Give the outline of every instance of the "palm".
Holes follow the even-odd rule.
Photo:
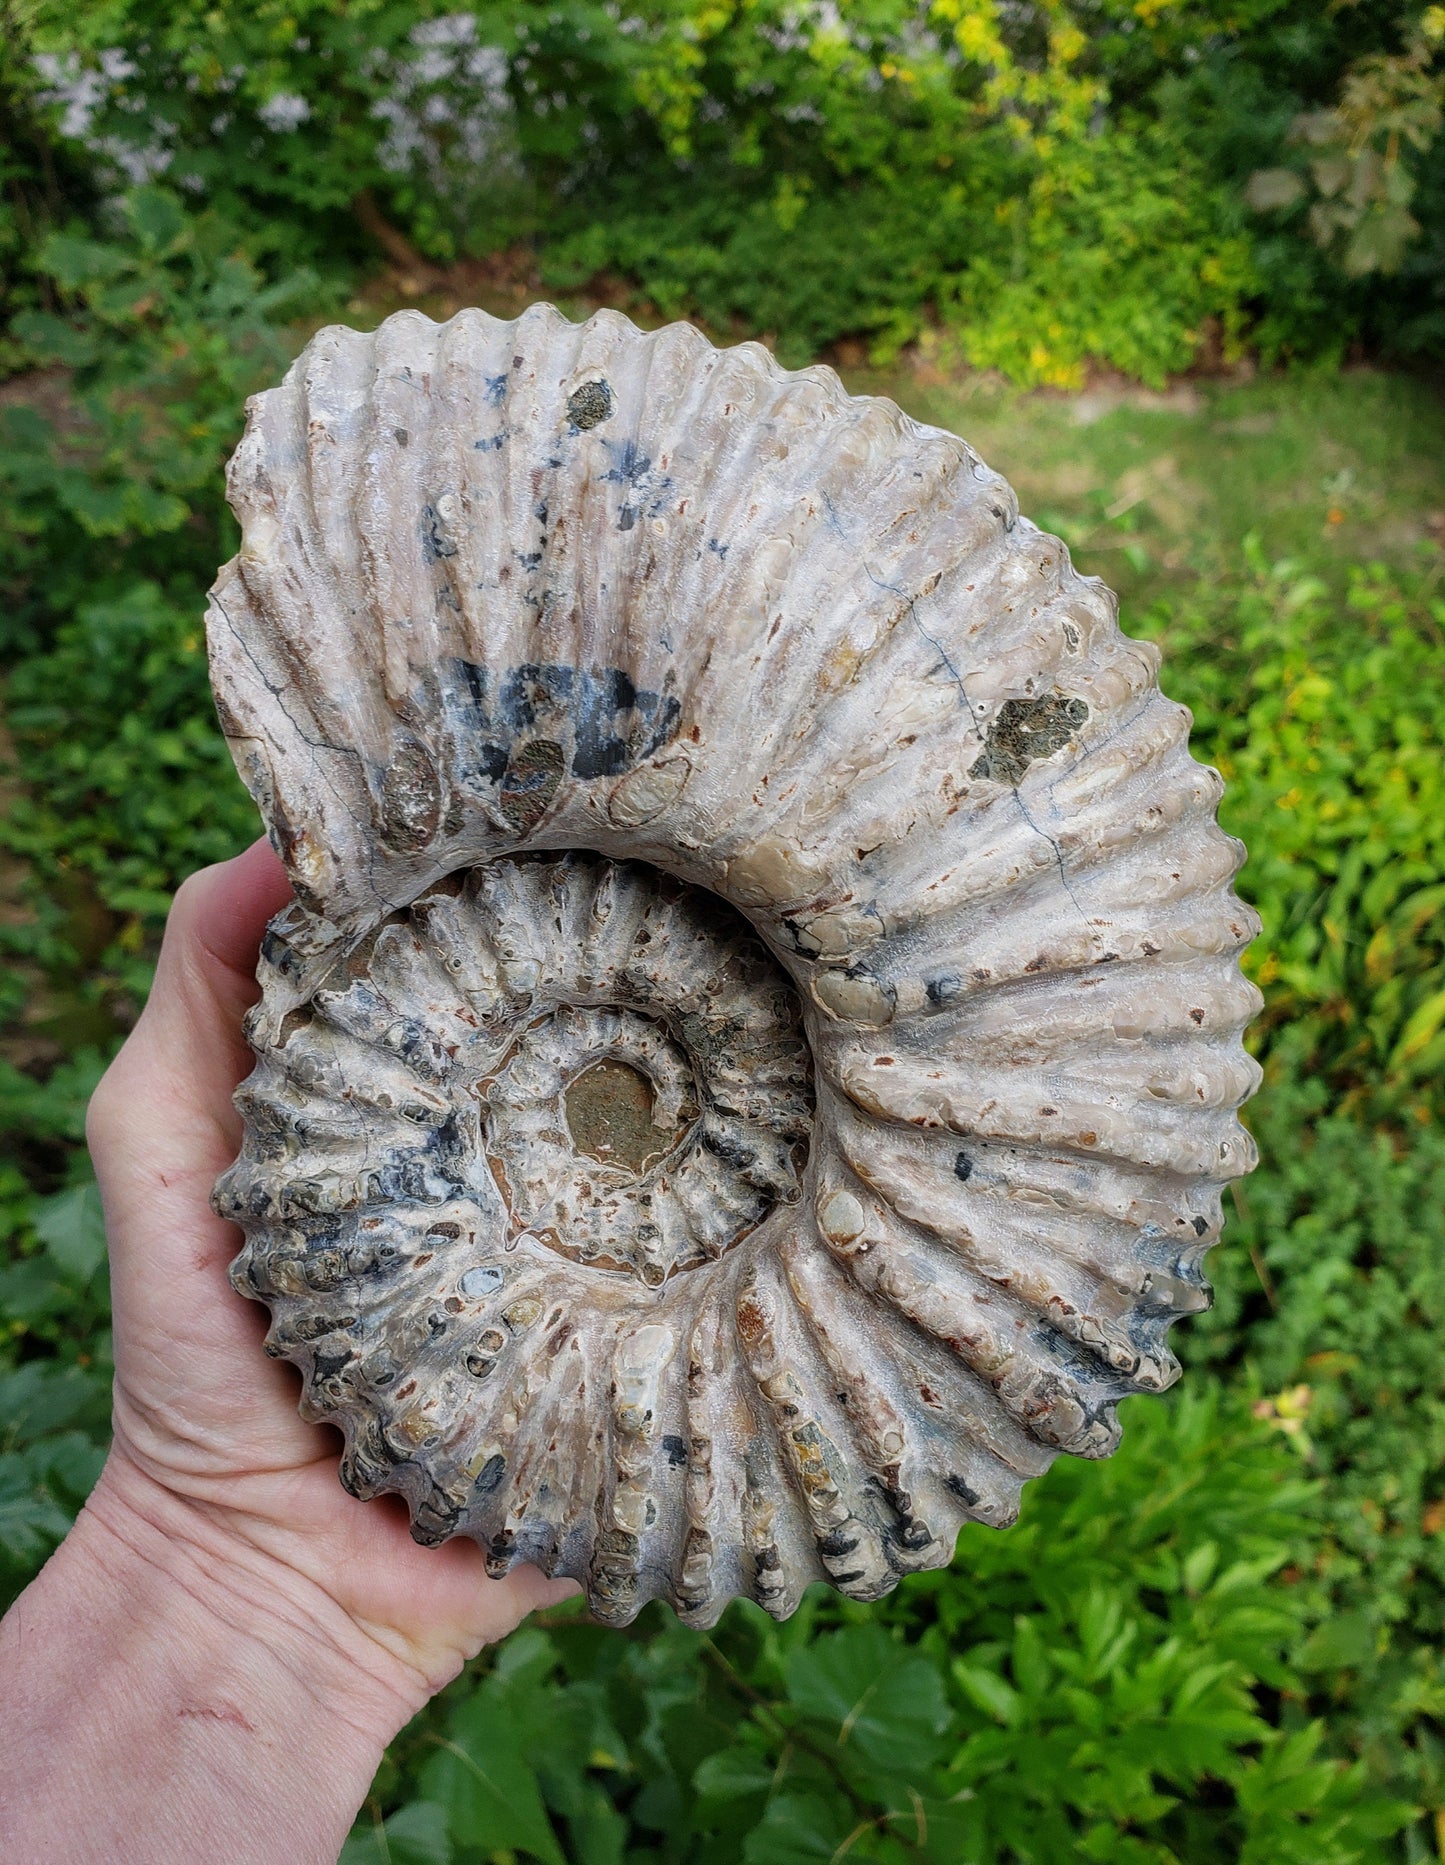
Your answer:
[[[460,1541],[432,1551],[413,1544],[400,1503],[358,1503],[338,1485],[335,1435],[298,1418],[295,1374],[262,1354],[265,1315],[231,1291],[225,1269],[237,1246],[236,1232],[209,1209],[210,1188],[238,1151],[240,1129],[229,1095],[250,1064],[240,1024],[261,927],[287,895],[279,863],[260,845],[237,862],[206,872],[177,903],[151,1006],[95,1096],[90,1135],[106,1208],[115,1295],[117,1451],[172,1494],[200,1505],[241,1543],[319,1585],[350,1615],[431,1676],[444,1677],[483,1643],[507,1633],[532,1607],[574,1590],[525,1568],[502,1583],[487,1580],[478,1548]]]

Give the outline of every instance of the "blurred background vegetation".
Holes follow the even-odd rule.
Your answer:
[[[687,314],[721,340],[761,334],[787,363],[831,359],[851,384],[967,435],[1087,568],[1123,590],[1125,626],[1163,642],[1166,688],[1196,711],[1196,749],[1230,780],[1223,819],[1251,848],[1242,882],[1266,926],[1248,961],[1268,1004],[1252,1038],[1267,1074],[1250,1114],[1264,1162],[1233,1200],[1213,1315],[1187,1330],[1185,1385],[1168,1401],[1126,1406],[1125,1448],[1106,1466],[1056,1465],[1009,1532],[966,1530],[955,1565],[868,1609],[815,1597],[783,1628],[740,1605],[706,1638],[651,1610],[626,1634],[548,1614],[457,1683],[394,1746],[345,1859],[788,1865],[848,1858],[967,1865],[1322,1865],[1445,1858],[1445,1142],[1438,1123],[1445,1049],[1445,404],[1445,8],[1384,0],[569,0],[262,0],[245,7],[186,0],[0,0],[0,1252],[0,1605],[63,1535],[103,1456],[108,1416],[104,1235],[80,1135],[85,1096],[144,997],[169,893],[192,866],[233,853],[256,832],[209,707],[200,621],[206,584],[236,541],[220,482],[247,392],[270,381],[321,321],[369,325],[400,303],[513,311],[542,294],[577,316],[606,301],[647,322]]]

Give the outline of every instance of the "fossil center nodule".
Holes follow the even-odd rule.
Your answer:
[[[564,1098],[568,1131],[576,1149],[604,1165],[616,1165],[639,1176],[668,1149],[676,1132],[658,1112],[657,1098],[649,1075],[624,1061],[606,1060],[588,1066],[567,1085]]]

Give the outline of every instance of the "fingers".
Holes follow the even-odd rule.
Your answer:
[[[190,1238],[218,1261],[234,1249],[234,1233],[209,1211],[209,1194],[217,1174],[235,1157],[240,1125],[230,1097],[251,1064],[241,1020],[257,993],[253,970],[265,923],[290,897],[283,867],[262,841],[233,860],[202,871],[183,883],[169,917],[152,994],[142,1017],[94,1094],[87,1120],[87,1134],[106,1209],[113,1260],[124,1260],[133,1237],[145,1236],[147,1257],[165,1256],[159,1238]]]
[[[532,1565],[513,1568],[502,1580],[487,1577],[480,1549],[464,1544],[479,1557],[469,1568],[470,1588],[466,1598],[457,1600],[451,1629],[455,1649],[457,1629],[466,1628],[459,1655],[467,1660],[510,1635],[531,1613],[563,1604],[582,1593],[582,1586],[574,1579],[549,1578]],[[440,1659],[436,1647],[442,1643],[442,1626],[431,1624],[412,1631],[410,1641],[415,1663],[435,1677],[434,1690],[448,1681],[456,1666]],[[425,1551],[434,1560],[437,1550]]]
[[[167,923],[154,986],[142,1018],[95,1094],[88,1125],[92,1148],[100,1156],[118,1132],[136,1138],[139,1131],[166,1126],[179,1103],[191,1127],[196,1117],[209,1117],[230,1131],[230,1095],[250,1065],[242,1025],[243,1014],[258,996],[254,975],[260,941],[267,922],[291,897],[283,866],[262,839],[239,857],[193,874],[177,892]]]
[[[172,1056],[185,1056],[192,1089],[202,1100],[227,1099],[250,1062],[241,1020],[258,995],[255,974],[259,945],[268,920],[292,897],[283,866],[264,838],[233,860],[198,872],[182,883],[168,919],[154,987],[137,1031],[151,1041],[171,1046]]]

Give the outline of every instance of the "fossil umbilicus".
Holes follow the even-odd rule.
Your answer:
[[[1257,1078],[1239,1040],[1258,998],[1236,964],[1256,922],[1230,889],[1241,851],[1213,822],[1220,780],[1187,755],[1188,714],[1158,692],[1155,649],[1119,634],[1113,597],[1018,513],[1012,491],[959,440],[845,391],[828,369],[786,373],[757,345],[719,351],[682,324],[646,334],[609,312],[576,327],[542,306],[509,323],[467,311],[442,326],[403,312],[371,335],[323,330],[277,388],[257,398],[229,480],[244,543],[215,588],[208,626],[220,719],[297,892],[265,938],[242,1156],[217,1187],[217,1207],[246,1231],[233,1281],[272,1310],[268,1349],[300,1368],[305,1415],[341,1427],[341,1479],[356,1496],[401,1492],[422,1542],[475,1536],[497,1575],[522,1561],[580,1579],[597,1616],[623,1624],[654,1596],[704,1627],[739,1593],[784,1616],[817,1579],[865,1600],[949,1558],[962,1521],[1009,1522],[1022,1484],[1062,1450],[1098,1458],[1116,1443],[1116,1401],[1173,1380],[1167,1326],[1208,1301],[1199,1262],[1220,1227],[1220,1187],[1253,1162],[1235,1111]]]

